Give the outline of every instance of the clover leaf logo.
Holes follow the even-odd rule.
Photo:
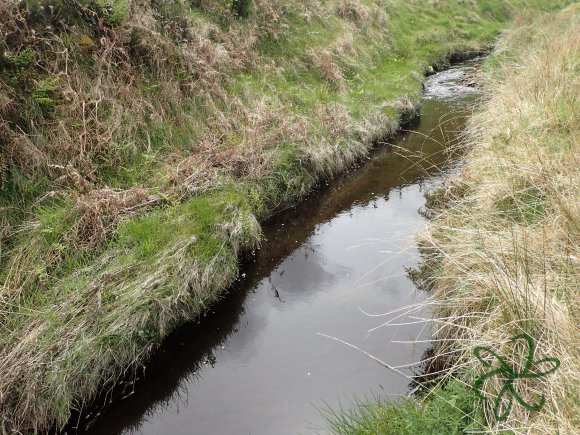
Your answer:
[[[492,368],[492,362],[485,360],[481,354],[483,350],[494,356],[499,363],[499,367],[484,374],[477,379],[473,386],[477,394],[481,399],[486,400],[483,395],[481,389],[486,380],[497,375],[506,380],[494,403],[494,415],[497,421],[505,421],[509,415],[513,406],[514,399],[522,406],[531,411],[537,411],[541,410],[545,403],[545,397],[543,394],[537,403],[528,403],[520,396],[514,386],[515,379],[527,379],[544,377],[556,371],[560,366],[560,360],[556,358],[545,358],[538,361],[533,361],[535,348],[533,338],[527,334],[521,334],[512,338],[513,343],[522,339],[527,342],[528,354],[522,371],[518,372],[514,371],[513,367],[508,364],[505,359],[492,349],[481,346],[476,347],[473,352],[476,358],[487,368]],[[547,370],[540,372],[531,372],[532,364],[536,367],[547,363],[552,367]],[[505,395],[508,395],[507,400],[507,404],[502,412],[500,412],[502,401]]]

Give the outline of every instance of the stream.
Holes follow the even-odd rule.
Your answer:
[[[429,346],[430,331],[428,323],[417,323],[417,318],[429,318],[428,308],[419,308],[426,295],[416,289],[405,271],[419,262],[415,236],[424,228],[425,220],[419,212],[425,203],[425,192],[438,186],[446,175],[458,170],[461,159],[448,153],[448,145],[456,142],[479,95],[475,89],[465,84],[477,68],[477,60],[463,63],[426,78],[422,116],[388,145],[376,150],[361,166],[309,196],[303,203],[274,217],[264,225],[265,239],[261,249],[244,262],[238,284],[200,322],[185,325],[170,335],[148,364],[144,375],[97,415],[84,416],[75,429],[92,434],[289,434],[325,432],[324,410],[350,409],[356,401],[371,400],[377,396],[394,399],[410,393],[410,377],[420,369],[418,363]],[[416,363],[397,372],[386,369],[361,351],[328,337],[336,337],[396,367]],[[368,331],[400,315],[392,324]],[[371,317],[369,314],[394,313],[384,317]]]

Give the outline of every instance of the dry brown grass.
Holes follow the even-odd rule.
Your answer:
[[[257,39],[256,29],[233,26],[226,33],[212,23],[196,24],[184,17],[174,21],[164,21],[147,1],[131,1],[130,8],[131,19],[122,27],[109,26],[101,19],[96,27],[92,21],[93,15],[89,13],[77,28],[69,27],[67,35],[51,30],[54,25],[49,16],[43,18],[48,30],[39,31],[26,23],[32,19],[26,10],[19,10],[15,3],[2,3],[2,51],[15,54],[24,46],[34,48],[36,55],[28,68],[31,76],[19,77],[29,89],[37,85],[40,77],[54,79],[53,99],[58,103],[50,115],[30,108],[35,106],[26,92],[16,95],[12,89],[0,80],[1,108],[10,124],[3,123],[1,139],[5,145],[2,164],[4,170],[18,170],[28,174],[45,174],[54,179],[62,175],[52,169],[69,165],[83,177],[98,182],[101,167],[122,164],[128,154],[135,154],[149,145],[140,139],[139,132],[149,129],[151,122],[192,122],[187,118],[180,120],[179,110],[193,95],[204,100],[208,118],[212,116],[211,110],[220,100],[235,104],[223,90],[231,73],[252,67],[256,54],[251,50]],[[78,17],[71,11],[63,26],[78,25]],[[142,91],[151,83],[156,90],[153,96]],[[84,10],[80,3],[70,1],[76,8]],[[28,146],[15,146],[19,142]]]
[[[340,0],[336,6],[336,10],[339,16],[343,18],[346,18],[355,22],[359,22],[363,21],[368,20],[371,14],[370,8],[365,4],[355,0]]]
[[[449,191],[457,193],[430,226],[426,244],[439,262],[435,273],[435,338],[442,340],[438,352],[452,355],[454,372],[465,373],[469,382],[484,369],[471,353],[475,346],[487,346],[508,357],[514,367],[519,367],[528,350],[509,341],[516,334],[527,333],[533,337],[537,346],[535,358],[556,357],[561,361],[561,369],[546,378],[519,380],[515,387],[529,403],[536,403],[539,396],[545,394],[546,404],[542,412],[531,412],[516,404],[507,422],[495,422],[493,415],[493,401],[502,385],[497,377],[486,383],[486,417],[492,428],[534,433],[576,433],[579,427],[580,403],[576,384],[580,376],[579,286],[580,232],[580,134],[580,38],[578,32],[580,21],[580,8],[576,5],[557,15],[534,20],[529,16],[520,19],[500,42],[486,77],[489,98],[482,112],[471,121],[468,162],[462,174]]]
[[[125,190],[108,189],[91,190],[88,194],[77,199],[76,208],[78,215],[76,226],[73,230],[76,239],[72,244],[91,247],[97,246],[103,241],[108,239],[117,226],[121,219],[140,213],[151,207],[158,205],[161,201],[159,197],[151,195],[144,189],[136,188]]]
[[[311,61],[323,79],[328,81],[340,84],[343,79],[342,71],[340,69],[335,63],[331,52],[325,49],[312,49],[308,55],[309,61]]]

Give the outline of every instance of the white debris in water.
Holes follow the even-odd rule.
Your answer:
[[[439,72],[429,77],[425,81],[425,88],[424,99],[441,99],[452,100],[476,93],[478,93],[478,90],[461,82],[467,77],[475,74],[476,70],[473,66],[462,65],[453,67],[449,69]]]

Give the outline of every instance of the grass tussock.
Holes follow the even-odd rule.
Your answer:
[[[469,384],[486,369],[474,358],[474,346],[487,346],[504,355],[515,370],[522,370],[528,351],[527,347],[511,341],[512,337],[524,333],[532,336],[536,344],[535,360],[550,357],[558,358],[562,365],[555,373],[543,378],[517,380],[515,387],[524,400],[533,405],[544,394],[547,402],[540,412],[532,412],[516,403],[506,421],[496,421],[493,411],[494,401],[505,381],[496,376],[484,384],[486,401],[482,404],[488,425],[495,430],[512,429],[518,432],[543,433],[574,433],[579,429],[580,401],[576,384],[580,374],[579,310],[580,208],[580,135],[580,38],[577,31],[580,24],[580,8],[573,6],[560,13],[541,18],[523,16],[501,40],[483,75],[489,98],[481,112],[472,119],[469,130],[469,153],[463,173],[449,188],[443,208],[430,225],[426,245],[435,266],[431,271],[435,292],[435,338],[439,340],[437,350],[452,365],[451,373]],[[484,354],[492,364],[498,365],[489,354]],[[548,369],[534,365],[532,371]]]
[[[302,198],[324,178],[331,177],[365,155],[378,138],[393,132],[404,114],[414,113],[420,96],[422,75],[430,64],[444,64],[455,51],[480,50],[524,6],[547,9],[564,5],[567,1],[512,0],[505,2],[346,0],[315,2],[268,0],[200,0],[185,2],[138,0],[33,0],[0,2],[0,333],[0,427],[4,430],[43,430],[64,425],[72,408],[84,408],[102,385],[113,382],[143,360],[176,325],[198,316],[236,278],[238,253],[259,243],[259,220]]]

